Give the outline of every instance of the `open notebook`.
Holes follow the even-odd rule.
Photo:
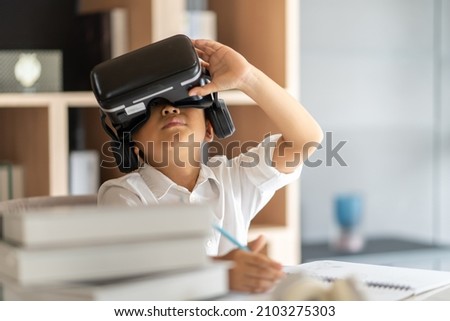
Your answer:
[[[305,275],[323,280],[325,282],[331,282],[338,279],[342,279],[350,277],[354,277],[365,285],[366,300],[383,301],[403,300],[450,284],[450,272],[407,268],[355,263],[325,260],[312,262],[284,268],[288,274],[302,273]]]

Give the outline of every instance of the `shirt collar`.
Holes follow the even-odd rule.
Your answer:
[[[201,167],[199,175],[197,182],[197,185],[199,185],[208,180],[209,180],[215,183],[218,188],[220,184],[211,168],[203,164],[201,164]]]
[[[154,195],[159,200],[165,195],[166,195],[170,188],[177,185],[170,179],[158,170],[148,164],[144,164],[139,170],[141,176]]]
[[[143,164],[145,165],[139,169],[139,172],[146,184],[154,195],[159,200],[163,197],[168,193],[170,189],[178,185],[165,175],[155,168],[147,164]],[[200,172],[197,181],[196,185],[194,189],[203,184],[204,182],[209,181],[214,182],[217,188],[219,188],[219,182],[213,172],[207,165],[201,164]]]

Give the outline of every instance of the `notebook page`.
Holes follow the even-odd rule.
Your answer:
[[[306,263],[287,268],[288,272],[293,273],[302,272],[314,277],[322,278],[337,279],[344,278],[352,276],[365,283],[370,283],[370,292],[379,292],[380,296],[383,292],[381,289],[385,288],[399,292],[399,290],[409,291],[416,295],[445,285],[450,284],[450,272],[396,267],[378,265],[333,261],[318,261]]]

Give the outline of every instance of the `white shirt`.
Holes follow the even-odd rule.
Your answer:
[[[285,174],[280,172],[271,166],[273,151],[280,134],[267,137],[257,146],[230,160],[223,156],[215,156],[210,159],[207,166],[202,164],[197,182],[192,192],[174,182],[152,166],[146,165],[134,172],[119,178],[107,181],[99,188],[98,199],[99,205],[123,205],[134,206],[156,204],[180,203],[189,204],[203,203],[211,207],[214,213],[213,222],[221,226],[237,239],[242,244],[247,244],[247,235],[250,222],[253,218],[267,203],[278,189],[297,179],[300,175],[302,166],[298,167],[293,173]],[[236,247],[218,232],[212,229],[211,234],[205,245],[208,255],[223,255]]]

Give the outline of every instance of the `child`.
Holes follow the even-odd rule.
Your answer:
[[[302,162],[308,158],[322,138],[321,128],[307,111],[283,89],[234,50],[218,42],[207,40],[193,40],[194,46],[212,78],[211,82],[201,87],[191,88],[189,95],[205,96],[211,93],[231,89],[241,90],[256,102],[281,131],[281,135],[268,136],[259,145],[229,161],[225,156],[215,156],[205,165],[201,163],[202,144],[213,139],[214,133],[210,121],[205,118],[204,108],[178,108],[162,102],[152,107],[150,117],[133,135],[133,140],[140,146],[152,147],[138,152],[145,163],[136,171],[120,178],[105,182],[99,190],[98,199],[100,205],[123,204],[130,206],[171,203],[206,203],[214,209],[214,222],[236,237],[239,242],[246,244],[248,228],[251,220],[271,198],[276,190],[297,179],[300,174]],[[229,274],[230,289],[254,293],[268,291],[283,275],[281,264],[260,253],[266,242],[262,236],[247,244],[251,251],[240,250],[215,231],[207,243],[207,253],[217,259],[232,260],[234,265]]]

